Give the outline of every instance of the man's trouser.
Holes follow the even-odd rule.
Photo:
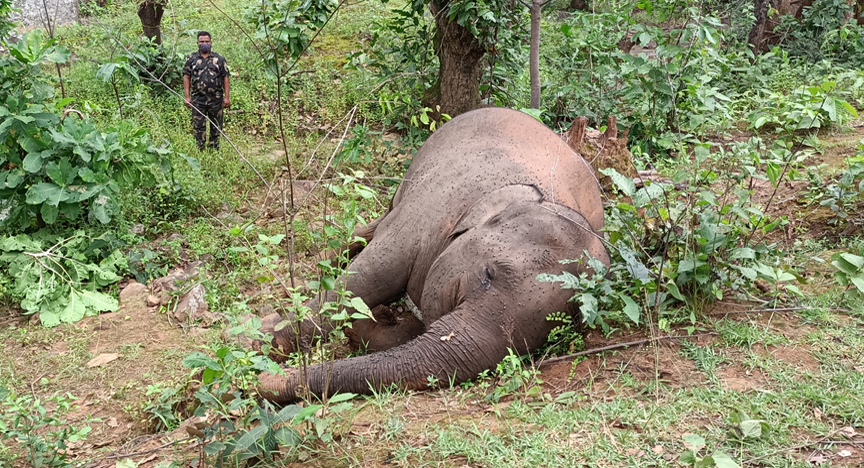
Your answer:
[[[223,116],[222,97],[217,98],[203,99],[192,99],[192,119],[193,133],[199,150],[205,149],[207,122],[209,118],[210,122],[210,134],[209,147],[218,150],[219,146],[219,129],[221,129],[223,124]]]

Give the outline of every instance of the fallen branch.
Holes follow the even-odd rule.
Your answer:
[[[105,460],[123,458],[127,458],[135,456],[143,455],[154,452],[173,445],[182,443],[191,440],[195,439],[195,437],[188,437],[188,438],[177,440],[172,441],[154,448],[142,451],[125,454],[116,454],[104,457],[100,459],[95,461],[89,466],[93,466],[100,461]]]
[[[709,336],[714,336],[719,333],[714,332],[691,335],[681,335],[660,337],[616,344],[598,348],[583,351],[546,360],[538,363],[538,367],[544,365],[571,359],[576,357],[594,354],[606,351],[635,346],[666,340],[687,339]]]

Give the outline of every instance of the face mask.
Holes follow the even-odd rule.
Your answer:
[[[199,52],[202,53],[209,53],[211,50],[211,44],[209,43],[203,43],[199,44]]]

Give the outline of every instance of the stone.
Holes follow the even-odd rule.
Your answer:
[[[120,292],[119,297],[119,301],[121,305],[128,302],[133,299],[138,297],[143,294],[147,294],[147,286],[143,284],[139,283],[135,281],[130,281],[130,283]]]
[[[138,235],[142,235],[145,233],[146,227],[142,224],[135,224],[130,228],[129,232],[132,234]]]
[[[160,297],[156,295],[151,294],[149,295],[148,295],[145,302],[148,307],[155,307],[160,305],[161,301]]]
[[[205,299],[206,291],[203,285],[199,283],[182,296],[177,306],[171,313],[172,318],[179,325],[184,325],[196,322],[203,327],[207,327],[218,321],[222,318],[220,314],[216,314],[209,312],[209,307]]]

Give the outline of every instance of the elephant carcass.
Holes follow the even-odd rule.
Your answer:
[[[556,284],[536,281],[537,274],[569,272],[575,274],[590,270],[584,263],[559,264],[560,259],[584,259],[586,253],[608,264],[609,258],[598,233],[603,226],[603,209],[598,185],[590,166],[557,135],[532,117],[510,109],[486,108],[460,115],[437,130],[419,150],[385,214],[360,232],[369,242],[350,263],[346,287],[372,308],[397,300],[406,293],[422,312],[419,326],[355,320],[352,335],[378,352],[308,367],[308,390],[314,394],[344,392],[369,393],[370,389],[395,384],[408,389],[424,389],[430,380],[456,385],[499,363],[512,347],[522,353],[537,350],[557,323],[546,319],[549,314],[564,310],[571,294]],[[277,326],[282,319],[275,314],[264,319],[263,331],[274,334],[274,345],[286,352],[295,350],[297,341],[306,348],[315,334],[328,327],[305,322],[301,327]],[[265,396],[279,403],[297,400],[301,373],[288,368],[288,376],[265,375],[261,378]]]

